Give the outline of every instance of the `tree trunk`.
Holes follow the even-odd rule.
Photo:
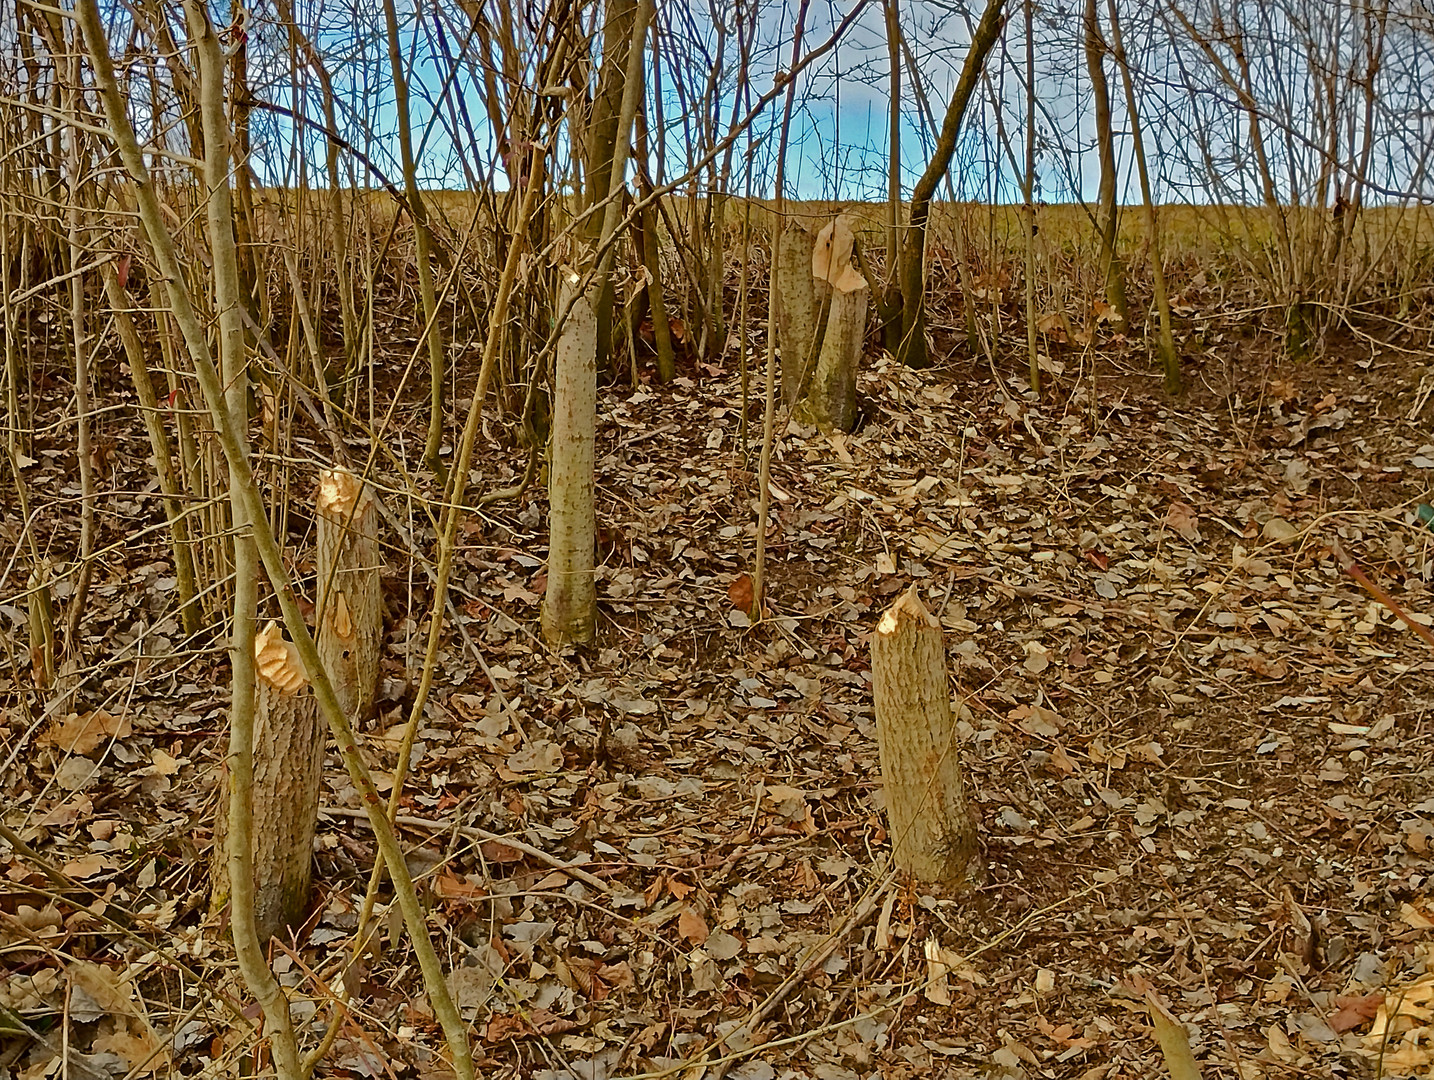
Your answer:
[[[812,271],[812,255],[815,237],[795,221],[786,227],[773,273],[776,295],[778,340],[780,344],[783,399],[789,407],[795,404],[808,371],[809,358],[815,356],[820,344],[818,321],[819,306]]]
[[[962,118],[976,87],[984,62],[999,37],[1005,0],[988,0],[974,35],[962,71],[952,95],[932,157],[913,189],[909,224],[902,248],[899,277],[902,297],[902,331],[897,358],[910,367],[923,368],[932,363],[927,353],[924,290],[925,235],[931,200],[955,153]]]
[[[598,77],[598,91],[593,103],[591,119],[586,131],[585,160],[584,210],[597,207],[612,194],[614,160],[618,153],[618,138],[627,139],[626,129],[619,136],[619,125],[634,24],[638,5],[637,0],[608,0],[603,31],[602,64]],[[605,367],[610,363],[612,344],[612,314],[614,295],[612,282],[604,277],[591,300],[596,322],[598,362]],[[600,210],[587,219],[586,232],[591,240],[601,239],[606,215]],[[622,156],[625,163],[627,154],[623,146]],[[616,182],[624,181],[620,173]]]
[[[1096,0],[1086,0],[1084,38],[1087,69],[1091,80],[1094,117],[1100,173],[1098,193],[1097,228],[1100,245],[1100,266],[1112,330],[1120,334],[1128,333],[1128,311],[1125,290],[1124,267],[1117,250],[1119,216],[1116,202],[1117,172],[1109,91],[1103,65],[1107,46],[1101,34]]]
[[[1121,74],[1132,140],[1149,235],[1150,255],[1153,288],[1159,317],[1158,345],[1166,392],[1173,396],[1182,390],[1179,357],[1174,344],[1171,313],[1163,266],[1163,258],[1157,211],[1153,199],[1141,132],[1137,98],[1122,41],[1116,0],[1107,0],[1113,51]]]
[[[302,924],[309,899],[312,875],[312,853],[324,759],[325,731],[295,646],[284,639],[277,623],[271,623],[255,637],[256,686],[252,789],[252,848],[254,915],[260,943]],[[228,903],[230,892],[225,850],[228,827],[229,774],[225,773],[215,837],[212,908],[218,910]]]
[[[1026,107],[1025,140],[1025,161],[1022,179],[1025,271],[1024,290],[1029,386],[1039,396],[1041,387],[1036,318],[1035,243],[1037,227],[1034,200],[1035,176],[1035,108],[1036,92],[1034,66],[1033,21],[1033,0],[1024,0],[1024,34],[1026,69],[1025,103]]]
[[[331,469],[321,472],[316,501],[317,520],[318,640],[319,652],[342,706],[352,721],[366,716],[373,706],[382,638],[381,561],[376,530],[376,509],[369,490],[347,469]]]
[[[898,869],[922,881],[956,884],[972,878],[977,847],[976,827],[966,802],[956,733],[950,707],[945,651],[939,621],[921,604],[914,586],[885,612],[871,640],[872,678],[885,806],[893,844],[893,860]]]
[[[807,414],[822,432],[849,432],[855,429],[857,417],[856,378],[865,337],[865,326],[870,290],[864,284],[850,291],[832,288],[830,306],[822,345],[804,404]]]
[[[810,383],[801,406],[806,415],[824,433],[853,431],[857,417],[856,378],[865,338],[866,313],[871,290],[866,279],[853,264],[855,237],[846,218],[838,217],[826,226],[817,237],[810,262],[810,274],[824,294],[823,306],[827,312],[821,332],[822,342]]]
[[[589,295],[575,293],[576,280],[564,280],[558,311],[569,311],[555,351],[551,455],[549,467],[550,535],[547,588],[541,616],[544,635],[551,644],[589,641],[594,637],[596,623],[594,480],[596,392],[597,321]]]
[[[656,363],[659,382],[669,383],[676,375],[674,343],[661,274],[662,269],[658,236],[658,221],[654,203],[641,212],[642,261],[647,277],[647,292],[657,358]],[[647,125],[644,106],[640,105],[636,121],[638,152],[641,160],[646,160],[648,151]],[[647,199],[652,195],[652,183],[639,179],[639,190],[642,198]]]

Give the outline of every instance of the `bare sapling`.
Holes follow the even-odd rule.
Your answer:
[[[259,564],[252,534],[268,527],[262,509],[246,503],[238,489],[231,486],[230,498],[234,525],[234,577],[230,631],[231,691],[229,744],[226,762],[229,789],[223,826],[215,822],[228,882],[231,931],[242,976],[263,1009],[276,1069],[282,1077],[297,1076],[300,1065],[296,1038],[288,1003],[264,957],[255,890],[255,807],[253,799],[256,772],[262,778],[270,772],[260,750],[279,749],[267,733],[257,734],[256,633]],[[224,380],[224,391],[209,404],[220,420],[239,432],[247,432],[249,414],[241,286],[230,191],[229,128],[225,105],[225,59],[208,10],[194,0],[186,0],[185,11],[199,69],[200,119],[204,141],[203,174],[214,308],[217,317],[218,369]],[[104,36],[86,27],[98,69]],[[241,442],[236,449],[247,466],[247,449]]]
[[[899,276],[902,301],[901,334],[897,358],[910,367],[923,368],[930,365],[926,342],[925,287],[926,230],[935,190],[945,177],[956,148],[962,120],[986,60],[997,41],[1002,27],[1005,0],[988,0],[975,32],[928,164],[913,188],[907,227],[902,243]]]
[[[390,878],[436,1018],[443,1029],[458,1080],[473,1080],[474,1067],[465,1024],[454,1004],[398,841],[357,745],[354,734],[318,656],[316,644],[305,623],[279,546],[266,522],[264,499],[248,460],[243,436],[225,399],[225,385],[212,359],[206,334],[196,312],[142,150],[130,123],[95,0],[81,0],[76,9],[111,133],[128,175],[173,311],[206,401],[229,471],[231,487],[250,525],[253,543],[267,573],[289,631],[347,771],[364,802],[379,850],[390,869]],[[253,929],[251,895],[247,924],[236,950],[243,976],[262,1007],[278,1073],[285,1080],[299,1077],[313,1068],[299,1061],[287,1002],[265,963]],[[231,844],[231,890],[243,888],[249,874],[234,874],[236,864],[250,870],[247,790],[230,799],[230,835],[240,839]],[[206,127],[223,117],[222,85],[207,86]],[[252,745],[239,747],[231,780],[250,781]],[[219,55],[218,44],[210,27],[199,55]],[[249,667],[252,673],[252,636]]]
[[[74,125],[64,128],[68,179],[66,215],[71,335],[76,403],[76,450],[81,501],[81,526],[75,583],[66,611],[65,662],[71,667],[81,664],[79,632],[89,596],[97,529],[94,442],[94,412],[90,366],[92,339],[83,264],[88,261],[87,197],[86,178],[88,162],[82,143],[82,131]],[[70,47],[69,75],[65,92],[68,114],[77,118],[83,113],[80,49]]]
[[[662,278],[662,262],[660,250],[658,222],[651,182],[645,178],[645,170],[639,170],[639,193],[647,205],[640,216],[642,244],[641,258],[645,278],[656,353],[657,374],[659,381],[666,383],[675,378],[676,368],[673,335]],[[644,102],[640,101],[636,125],[639,161],[646,161],[648,154],[648,136]]]
[[[1100,251],[1099,266],[1111,328],[1117,334],[1127,334],[1129,320],[1125,288],[1124,266],[1116,246],[1119,226],[1119,210],[1116,199],[1117,173],[1109,87],[1104,68],[1104,57],[1109,50],[1100,29],[1097,0],[1086,0],[1084,15],[1084,52],[1092,89],[1092,106],[1100,173],[1098,183],[1096,228]]]
[[[430,371],[430,394],[428,427],[424,451],[424,461],[442,483],[446,483],[446,471],[440,456],[444,431],[444,383],[446,375],[446,359],[444,341],[438,322],[438,305],[430,259],[432,243],[424,200],[419,187],[412,143],[408,85],[400,44],[400,33],[394,0],[384,0],[383,6],[394,95],[398,135],[406,198],[413,225],[422,319],[426,334]]]
[[[882,328],[883,345],[894,355],[899,348],[901,331],[901,297],[897,272],[903,209],[901,194],[901,124],[902,102],[901,79],[901,51],[902,45],[898,0],[884,0],[883,6],[885,19],[889,87],[885,267],[885,287],[882,292],[873,294]]]
[[[1024,1],[1025,76],[1025,158],[1021,181],[1023,198],[1022,215],[1024,220],[1023,239],[1025,265],[1024,292],[1029,385],[1033,393],[1039,395],[1041,382],[1037,331],[1036,300],[1035,248],[1037,228],[1035,198],[1036,131],[1035,125],[1036,94],[1034,64],[1033,7],[1031,0]]]
[[[112,318],[128,363],[150,445],[153,463],[170,532],[181,626],[185,634],[191,636],[199,632],[203,623],[203,612],[197,597],[197,587],[189,520],[185,513],[183,494],[173,461],[169,437],[165,430],[143,342],[133,320],[125,288],[113,263],[107,261],[100,270]]]
[[[1146,156],[1142,139],[1137,97],[1121,34],[1116,0],[1107,0],[1110,23],[1111,43],[1115,59],[1121,74],[1147,226],[1153,287],[1159,320],[1158,348],[1166,393],[1173,395],[1181,392],[1180,362],[1173,338],[1172,317],[1164,271],[1158,212],[1153,199]]]
[[[758,475],[758,502],[756,519],[750,618],[754,621],[760,620],[765,601],[766,537],[770,507],[771,461],[774,446],[777,385],[776,352],[779,329],[779,286],[776,277],[784,264],[785,163],[796,90],[795,75],[788,75],[778,142],[774,200],[769,231],[772,248],[768,300],[763,435]],[[793,33],[792,71],[799,56],[810,0],[801,0]],[[804,272],[810,279],[810,261],[804,256],[800,262]]]

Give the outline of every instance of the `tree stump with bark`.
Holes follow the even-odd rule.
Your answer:
[[[251,803],[254,910],[259,939],[263,941],[303,922],[312,883],[312,857],[327,732],[294,644],[284,639],[277,623],[271,623],[255,637],[256,692]],[[230,774],[226,768],[221,788],[214,846],[211,910],[218,911],[228,904],[230,887],[226,855]]]
[[[594,482],[598,324],[590,296],[576,292],[576,280],[565,277],[560,296],[560,310],[570,311],[556,345],[553,380],[554,385],[549,474],[549,549],[547,586],[540,621],[545,638],[553,645],[591,641],[596,629]]]
[[[812,271],[813,234],[795,221],[787,226],[781,242],[778,262],[773,271],[776,291],[778,340],[781,351],[781,371],[783,398],[789,406],[794,405],[803,392],[803,383],[810,378],[809,363],[819,345],[819,324],[820,306]]]
[[[964,793],[959,747],[949,697],[946,657],[939,620],[923,606],[913,586],[884,613],[871,640],[873,690],[885,803],[896,867],[920,881],[959,884],[970,882],[976,871],[977,833]]]
[[[317,647],[339,700],[351,721],[366,716],[373,706],[382,640],[381,564],[376,526],[377,512],[371,495],[359,478],[346,469],[338,468],[321,472],[316,500],[317,538],[318,618]]]
[[[857,420],[857,375],[865,339],[866,320],[870,290],[865,279],[852,263],[855,240],[849,221],[840,215],[819,232],[812,252],[811,274],[826,297],[825,304],[828,311],[819,351],[801,410],[824,433],[853,431]]]

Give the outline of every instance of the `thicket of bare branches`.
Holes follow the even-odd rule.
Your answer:
[[[1421,5],[1375,0],[1117,0],[1105,4],[876,5],[672,4],[633,0],[516,5],[467,0],[419,6],[282,0],[258,10],[140,2],[66,8],[20,0],[0,15],[0,314],[3,318],[4,600],[9,696],[33,727],[79,708],[104,709],[113,646],[86,633],[94,569],[135,539],[98,525],[108,426],[137,410],[154,456],[153,515],[133,529],[165,536],[177,586],[167,634],[196,648],[232,645],[236,699],[253,700],[253,638],[260,612],[282,619],[340,747],[353,745],[352,723],[323,677],[298,594],[327,595],[285,555],[319,467],[350,468],[378,491],[385,522],[427,583],[427,649],[404,736],[411,746],[439,658],[456,540],[483,506],[519,495],[539,477],[563,486],[562,437],[592,430],[590,391],[578,416],[553,367],[576,356],[610,379],[639,381],[649,360],[663,383],[686,371],[766,364],[765,462],[777,430],[777,296],[752,300],[777,265],[789,221],[817,222],[844,208],[856,226],[853,287],[870,287],[885,346],[916,367],[963,348],[1039,387],[1050,335],[1077,341],[1114,329],[1149,341],[1173,392],[1181,385],[1171,297],[1218,281],[1228,304],[1250,308],[1300,359],[1337,331],[1384,338],[1415,325],[1428,291],[1433,23]],[[300,1045],[253,928],[253,898],[235,889],[234,939],[281,1074],[311,1073],[331,1038]],[[391,829],[407,759],[382,802],[354,753],[354,784],[367,795],[380,845],[359,937],[388,864],[414,941],[427,938]],[[942,287],[960,288],[964,338],[936,340],[922,314],[938,252]],[[66,506],[33,503],[24,471],[41,452],[74,461]],[[230,835],[244,833],[253,719],[235,707]],[[435,952],[418,950],[458,1073],[472,1072]],[[586,639],[593,599],[549,596],[544,625],[555,642]],[[72,398],[61,429],[36,424],[37,401],[59,383]],[[591,575],[592,523],[577,523],[569,576]],[[496,444],[513,464],[505,474],[476,465],[475,447]],[[229,852],[227,873],[245,876],[254,858],[241,839]],[[751,611],[762,614],[761,527]],[[1020,280],[1023,304],[1003,303]]]

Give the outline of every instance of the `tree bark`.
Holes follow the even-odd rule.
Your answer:
[[[786,227],[773,272],[776,295],[778,340],[781,348],[781,370],[783,399],[789,407],[795,404],[801,392],[802,383],[809,369],[808,362],[819,347],[817,292],[812,272],[812,254],[815,241],[814,235],[795,221]]]
[[[976,87],[984,63],[1000,34],[1005,0],[987,0],[981,19],[976,29],[956,87],[952,95],[932,157],[913,189],[909,223],[901,253],[900,280],[902,303],[902,329],[898,359],[912,368],[928,367],[931,362],[927,352],[924,289],[925,236],[932,198],[954,155],[962,118]]]
[[[558,308],[569,313],[555,351],[551,455],[549,467],[550,533],[547,589],[541,615],[544,637],[552,644],[590,641],[595,634],[596,598],[594,571],[595,520],[594,501],[597,323],[589,294],[576,294],[576,281],[565,279]]]
[[[921,603],[914,586],[885,612],[871,640],[873,690],[886,811],[893,843],[893,858],[897,868],[922,881],[956,884],[970,879],[977,850],[976,826],[966,802],[957,737],[950,708],[945,651],[939,621]]]
[[[608,0],[603,31],[602,64],[598,77],[599,87],[592,108],[591,120],[585,133],[584,157],[585,161],[584,209],[596,208],[612,195],[614,162],[619,152],[618,139],[627,140],[626,130],[619,137],[619,127],[634,24],[638,5],[637,0]],[[614,293],[611,281],[605,278],[600,282],[592,300],[596,321],[598,360],[604,367],[610,362],[612,345],[612,314]],[[606,213],[598,212],[587,219],[586,232],[595,241],[602,237]],[[627,156],[625,145],[620,152],[625,163]],[[620,183],[625,179],[620,173],[616,180]]]
[[[857,413],[856,377],[865,337],[865,326],[870,290],[863,284],[849,291],[832,288],[830,306],[821,348],[805,400],[805,410],[823,433],[852,431],[856,427]]]

